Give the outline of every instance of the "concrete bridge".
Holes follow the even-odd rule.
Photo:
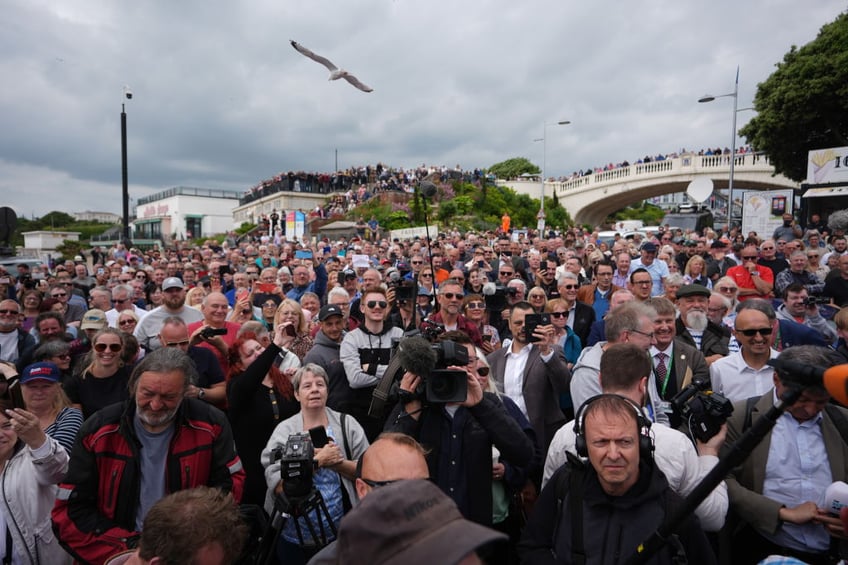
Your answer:
[[[703,156],[694,154],[685,154],[674,158],[629,166],[596,173],[562,182],[552,181],[545,182],[545,192],[547,196],[555,195],[577,224],[598,225],[611,213],[649,198],[673,193],[686,191],[690,182],[702,176],[713,180],[714,189],[727,189],[730,169],[730,155]],[[781,175],[777,175],[767,155],[754,153],[736,154],[734,168],[734,191],[748,189],[759,190],[799,188],[799,184]],[[541,186],[539,181],[521,180],[517,181],[497,181],[503,185],[512,187],[517,191],[539,199]]]

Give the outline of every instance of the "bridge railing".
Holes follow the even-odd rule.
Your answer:
[[[609,185],[619,184],[625,180],[635,180],[666,176],[675,173],[685,174],[689,173],[693,174],[710,171],[729,172],[731,155],[707,155],[685,154],[674,158],[637,164],[595,173],[561,182],[546,182],[546,187],[550,187],[558,194],[580,190],[589,190]],[[737,153],[734,158],[735,172],[774,172],[767,155],[762,153]]]

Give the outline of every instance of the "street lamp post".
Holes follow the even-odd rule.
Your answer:
[[[726,97],[733,97],[732,127],[731,150],[731,155],[728,188],[728,226],[732,226],[733,218],[734,192],[735,154],[736,148],[738,103],[739,68],[737,65],[737,70],[734,88],[734,92],[720,95],[705,95],[697,101],[701,103],[711,102],[717,98]]]
[[[536,142],[541,141],[543,142],[543,165],[541,173],[541,188],[540,209],[537,215],[538,222],[536,227],[542,236],[545,229],[545,190],[546,154],[546,133],[548,127],[556,125],[567,125],[571,123],[569,120],[562,120],[554,123],[543,122],[543,137],[535,140]]]
[[[127,128],[125,104],[122,100],[121,125],[121,142],[122,164],[122,236],[124,245],[129,248],[131,244],[129,224],[129,204],[128,181],[127,146]],[[123,97],[127,100],[131,100],[133,95],[129,87],[125,85],[123,88]]]

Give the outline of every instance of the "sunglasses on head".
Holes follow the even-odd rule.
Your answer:
[[[95,351],[100,352],[104,352],[108,349],[112,352],[117,352],[121,350],[123,345],[115,343],[110,344],[99,343],[94,345]]]
[[[736,331],[747,337],[752,337],[758,333],[763,336],[768,336],[772,334],[772,328],[768,327],[766,328],[738,329]]]
[[[379,308],[386,308],[388,305],[386,301],[375,301],[371,300],[373,301],[368,301],[366,304],[368,308],[374,309],[374,308],[379,306]]]

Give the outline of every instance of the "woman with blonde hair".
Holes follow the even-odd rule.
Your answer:
[[[207,291],[203,286],[198,286],[189,290],[186,294],[185,306],[186,305],[196,309],[200,309],[203,300],[207,293]]]
[[[274,321],[274,328],[281,324],[285,332],[294,339],[288,349],[296,355],[301,362],[314,343],[313,339],[309,334],[309,323],[304,314],[301,305],[296,301],[287,297],[280,304],[275,314]]]
[[[706,273],[707,268],[705,259],[699,255],[693,255],[687,262],[684,271],[684,280],[685,284],[695,284],[703,286],[709,289],[712,289],[713,285],[711,280]]]
[[[130,371],[124,364],[121,356],[124,345],[123,335],[119,330],[107,327],[97,332],[92,339],[92,348],[83,364],[84,368],[80,373],[72,375],[63,382],[63,387],[73,407],[81,409],[86,419],[98,410],[108,405],[128,400],[129,395],[128,386]]]

